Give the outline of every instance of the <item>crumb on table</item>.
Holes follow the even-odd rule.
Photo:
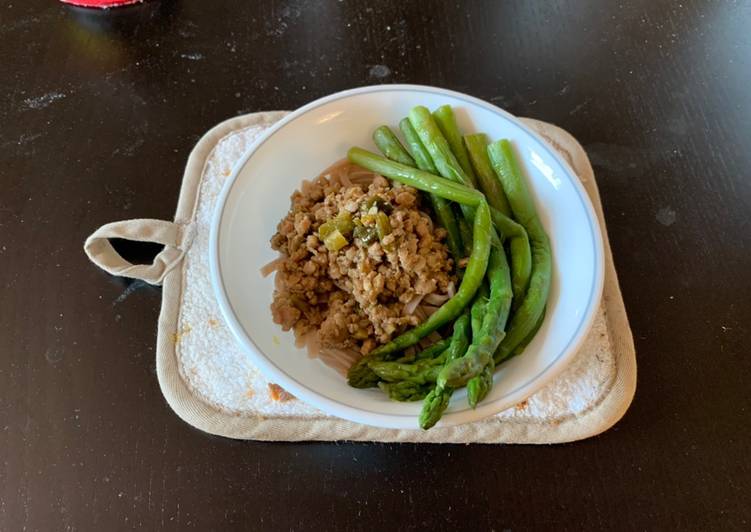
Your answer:
[[[172,343],[177,344],[181,338],[182,337],[187,334],[191,332],[192,329],[190,325],[185,325],[181,330],[176,332],[171,335]]]
[[[274,401],[282,402],[286,402],[295,399],[295,397],[280,386],[274,383],[269,383],[268,385],[270,398]]]

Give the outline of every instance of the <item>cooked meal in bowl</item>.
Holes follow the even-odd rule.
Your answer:
[[[290,211],[280,222],[270,244],[281,256],[261,270],[264,275],[276,272],[272,309],[274,321],[286,331],[293,330],[298,342],[329,365],[346,372],[349,384],[358,388],[379,387],[394,401],[424,400],[419,426],[428,429],[440,419],[455,389],[466,386],[469,403],[473,408],[492,388],[495,366],[524,350],[542,322],[550,284],[551,256],[549,243],[508,140],[489,143],[484,134],[461,136],[451,108],[445,105],[431,114],[425,107],[415,107],[400,124],[407,148],[386,125],[377,128],[372,138],[385,157],[357,148],[292,194]]]

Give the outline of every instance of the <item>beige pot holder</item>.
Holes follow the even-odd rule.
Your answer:
[[[112,274],[163,285],[163,298],[157,334],[157,373],[162,392],[172,409],[186,422],[202,431],[233,438],[274,441],[337,440],[455,443],[555,443],[573,441],[596,435],[613,426],[624,414],[632,400],[636,384],[636,362],[633,341],[615,271],[592,167],[582,147],[570,134],[555,126],[528,118],[523,121],[547,140],[568,162],[577,173],[593,203],[603,230],[605,250],[605,282],[602,302],[590,334],[571,363],[556,379],[515,407],[484,420],[453,427],[435,427],[429,431],[385,429],[358,424],[330,416],[298,400],[265,379],[235,341],[222,321],[209,279],[208,246],[210,223],[216,200],[236,161],[263,131],[287,113],[281,112],[262,112],[230,119],[211,129],[197,144],[188,159],[174,222],[140,219],[110,223],[98,229],[85,242],[85,252],[96,265]],[[165,246],[150,265],[132,265],[119,256],[109,242],[110,237],[159,243]]]

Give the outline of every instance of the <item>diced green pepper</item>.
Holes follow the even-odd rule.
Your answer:
[[[325,241],[334,231],[338,231],[345,238],[351,235],[355,225],[352,219],[351,214],[347,211],[343,211],[334,218],[322,224],[318,230],[318,235],[320,239]]]
[[[391,214],[393,211],[393,205],[388,201],[379,196],[374,196],[365,201],[360,208],[364,212],[369,212],[374,206],[378,210],[385,212],[387,214]]]
[[[389,218],[384,212],[380,211],[377,214],[375,219],[377,235],[380,241],[383,241],[384,238],[391,233],[392,230],[390,224]]]
[[[330,221],[324,223],[319,227],[318,231],[318,235],[321,240],[325,240],[336,228],[332,222]]]
[[[335,227],[344,237],[349,236],[352,232],[354,228],[354,224],[352,220],[351,214],[347,211],[341,211],[338,215],[333,221]]]
[[[377,202],[379,209],[389,215],[393,212],[393,206],[390,202],[383,200],[380,198],[377,199],[380,200],[380,203]]]
[[[361,225],[356,225],[353,234],[355,238],[359,238],[363,243],[368,246],[377,241],[377,232],[374,226],[367,226],[360,224]]]
[[[349,244],[347,240],[338,229],[334,229],[333,231],[324,238],[324,244],[328,250],[336,252]]]
[[[353,338],[363,340],[368,338],[369,336],[367,331],[365,330],[358,330],[353,334]]]

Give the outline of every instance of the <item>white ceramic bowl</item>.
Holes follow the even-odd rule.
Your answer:
[[[378,390],[362,390],[349,387],[341,375],[295,346],[292,332],[285,333],[273,322],[269,308],[273,290],[273,276],[263,279],[258,270],[277,256],[268,243],[278,223],[290,207],[289,196],[306,179],[312,178],[331,163],[345,156],[351,145],[376,151],[370,137],[374,129],[383,123],[395,127],[414,105],[424,105],[431,109],[447,103],[455,108],[460,128],[466,132],[486,132],[491,139],[507,138],[513,141],[538,207],[539,214],[552,242],[554,263],[552,285],[544,325],[523,354],[501,365],[495,375],[495,385],[489,395],[474,411],[467,406],[465,391],[456,392],[440,424],[444,426],[474,421],[507,409],[535,392],[562,370],[577,351],[592,322],[599,302],[603,279],[603,253],[600,229],[588,196],[570,167],[539,137],[510,114],[484,101],[456,92],[426,86],[388,85],[359,88],[337,93],[307,104],[274,125],[252,146],[236,166],[219,199],[212,226],[210,248],[211,275],[215,293],[227,324],[250,357],[266,376],[306,402],[330,414],[360,423],[391,428],[416,428],[420,403],[394,403]]]

